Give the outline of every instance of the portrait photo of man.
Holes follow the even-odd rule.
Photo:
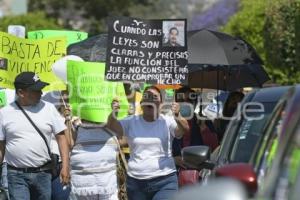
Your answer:
[[[173,47],[178,46],[183,46],[181,45],[177,42],[177,38],[179,33],[179,31],[176,27],[172,27],[171,29],[170,27],[169,33],[168,40],[165,44],[164,42],[164,46],[172,46],[170,47],[175,46]]]
[[[163,47],[181,47],[185,46],[184,43],[185,32],[184,31],[184,22],[182,21],[164,21],[163,24],[163,30],[164,34],[163,43]]]

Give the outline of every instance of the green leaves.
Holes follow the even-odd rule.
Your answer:
[[[7,32],[7,29],[8,25],[22,25],[26,27],[26,32],[31,30],[46,29],[61,29],[63,28],[59,26],[55,20],[48,17],[46,17],[45,13],[41,12],[35,12],[33,13],[29,13],[25,15],[11,16],[6,16],[0,19],[0,31],[5,32]]]
[[[134,5],[142,5],[147,4],[148,0],[141,0],[143,1],[135,0],[91,0],[87,1],[77,0],[29,0],[29,10],[31,11],[44,10],[48,16],[57,19],[61,25],[65,28],[70,29],[74,29],[83,31],[88,32],[90,36],[99,34],[99,33],[107,31],[106,18],[111,15],[124,16],[128,16],[130,11],[128,9]]]
[[[299,73],[296,73],[300,70],[296,63],[297,56],[296,53],[296,19],[300,12],[300,8],[298,4],[297,6],[296,0],[276,0],[269,4],[269,6],[266,10],[265,39],[266,54],[268,63],[276,68],[285,72],[285,74],[288,78],[280,81],[281,83],[286,84],[291,84],[300,81]]]
[[[255,0],[242,0],[240,10],[236,15],[231,18],[227,25],[223,27],[223,31],[243,38],[253,45],[264,61],[266,69],[274,82],[281,84],[291,84],[300,82],[300,4],[300,0],[271,0],[267,1]]]

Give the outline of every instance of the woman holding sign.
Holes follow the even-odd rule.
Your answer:
[[[178,185],[175,165],[172,156],[172,141],[174,137],[181,137],[184,133],[188,131],[188,124],[186,120],[179,115],[179,104],[175,103],[172,106],[174,117],[161,115],[159,110],[162,102],[162,97],[159,89],[153,86],[145,88],[141,103],[143,114],[141,115],[128,117],[122,120],[118,121],[116,116],[120,107],[118,101],[113,101],[112,107],[113,111],[108,118],[107,127],[117,133],[118,136],[122,137],[124,133],[127,139],[130,149],[130,158],[128,162],[127,183],[127,192],[129,200],[164,200],[170,198],[174,192],[178,190]]]

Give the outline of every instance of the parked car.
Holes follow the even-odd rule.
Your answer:
[[[288,94],[283,97],[277,106],[276,111],[272,117],[272,122],[267,129],[267,134],[261,139],[262,145],[258,153],[254,158],[254,170],[258,172],[258,181],[261,186],[258,195],[259,199],[290,200],[299,200],[300,182],[300,85],[298,85],[289,90]]]
[[[257,149],[250,160],[250,163],[236,163],[225,165],[216,169],[214,173],[218,176],[233,177],[240,181],[247,186],[248,191],[252,188],[253,192],[259,183],[259,190],[256,198],[260,200],[262,199],[289,200],[294,200],[299,199],[300,181],[300,85],[299,85],[289,89],[289,90],[278,102],[264,130],[264,132],[259,139],[255,148]],[[187,149],[183,151],[183,155],[187,157],[187,161],[191,162],[192,157],[200,157],[202,162],[209,153],[210,152],[206,148],[198,146],[193,149]]]
[[[262,133],[263,128],[266,123],[270,119],[270,115],[275,107],[280,98],[287,92],[290,87],[289,86],[279,87],[265,88],[257,90],[252,92],[246,96],[241,104],[242,109],[245,112],[243,113],[230,122],[226,130],[224,138],[221,144],[220,150],[216,162],[217,166],[221,166],[228,163],[249,162],[256,144]]]
[[[213,176],[228,176],[236,178],[244,183],[247,187],[250,197],[257,191],[257,181],[252,178],[257,176],[251,165],[247,164],[258,149],[256,146],[257,143],[264,133],[263,129],[266,123],[270,120],[270,116],[280,98],[287,92],[290,87],[286,86],[282,87],[265,88],[254,91],[248,94],[241,103],[241,107],[245,112],[235,114],[236,118],[231,121],[228,126],[225,135],[218,153],[213,153],[217,156],[213,158],[210,157],[209,151],[205,151],[204,147],[197,147],[202,150],[201,154],[189,154],[185,151],[190,151],[190,149],[183,149],[183,158],[186,163],[202,171],[202,174],[206,180],[211,176],[211,169]],[[265,109],[259,109],[263,107]]]

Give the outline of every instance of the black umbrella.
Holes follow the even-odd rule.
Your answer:
[[[107,34],[101,34],[94,36],[86,39],[80,42],[72,44],[67,49],[67,54],[70,55],[76,55],[82,58],[86,61],[90,61],[105,62],[106,58],[107,37]]]
[[[206,88],[224,90],[229,91],[233,91],[245,87],[261,87],[263,83],[269,80],[268,76],[264,70],[260,65],[242,66],[236,66],[221,66],[217,67],[209,66],[198,67],[190,66],[189,71],[189,80],[188,85],[193,88]]]
[[[245,41],[240,38],[236,38],[223,33],[202,29],[203,30],[190,31],[187,36],[188,40],[189,62],[189,86],[197,88],[206,88],[226,90],[235,90],[244,87],[261,87],[263,83],[269,80],[268,75],[262,67],[263,63],[261,59],[255,51],[254,48]]]

